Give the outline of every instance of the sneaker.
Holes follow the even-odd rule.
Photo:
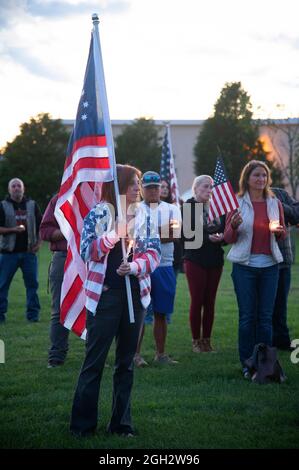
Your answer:
[[[192,339],[192,351],[196,353],[200,353],[201,352],[200,341],[199,339]]]
[[[61,366],[65,363],[62,361],[50,360],[48,363],[47,368],[54,368],[60,366]]]
[[[251,375],[249,369],[247,367],[243,367],[242,370],[243,377],[245,380],[249,380],[251,379]]]
[[[144,359],[139,353],[136,353],[133,360],[134,361],[134,365],[137,367],[144,367],[148,366],[148,364]]]
[[[158,354],[155,355],[154,362],[161,364],[170,364],[168,365],[176,364],[179,362],[173,359],[165,353],[161,354],[156,353]]]

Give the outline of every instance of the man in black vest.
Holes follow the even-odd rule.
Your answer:
[[[25,189],[22,180],[15,178],[9,182],[8,187],[9,196],[0,203],[0,322],[5,322],[8,303],[8,293],[11,282],[18,268],[21,268],[26,289],[27,302],[26,303],[26,316],[28,321],[37,322],[39,318],[40,305],[37,293],[38,287],[38,270],[36,254],[40,246],[40,241],[38,236],[41,219],[41,213],[39,208],[35,201],[24,197],[24,193]]]

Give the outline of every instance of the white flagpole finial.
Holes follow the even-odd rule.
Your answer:
[[[99,17],[97,13],[93,13],[95,14],[92,14],[92,18],[93,24],[99,24]]]

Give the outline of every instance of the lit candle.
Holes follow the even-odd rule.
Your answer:
[[[180,226],[180,225],[179,221],[175,219],[171,219],[170,221],[170,225],[171,225],[173,229],[179,228]]]
[[[127,250],[126,252],[126,256],[124,261],[127,262],[129,254],[130,254],[131,250],[131,249],[133,246],[134,241],[132,240],[130,240],[128,244]]]
[[[279,220],[271,220],[269,224],[269,228],[271,232],[275,232],[276,231],[279,226],[280,228],[280,224]]]

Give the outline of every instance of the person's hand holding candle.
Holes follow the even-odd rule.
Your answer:
[[[209,240],[214,243],[218,243],[223,241],[224,235],[223,233],[217,233],[219,232],[212,234],[209,235]]]
[[[169,225],[170,231],[170,236],[175,239],[179,238],[180,237],[181,229],[181,224],[179,220],[175,219],[170,219]]]
[[[273,234],[278,234],[282,233],[284,229],[282,225],[280,225],[280,221],[278,220],[271,220],[269,224],[269,228],[270,232],[275,233]]]
[[[25,231],[26,230],[25,226],[21,224],[22,225],[18,225],[13,229],[12,230],[16,233],[21,233]]]
[[[176,219],[170,219],[170,227],[172,230],[180,228],[180,222]]]

